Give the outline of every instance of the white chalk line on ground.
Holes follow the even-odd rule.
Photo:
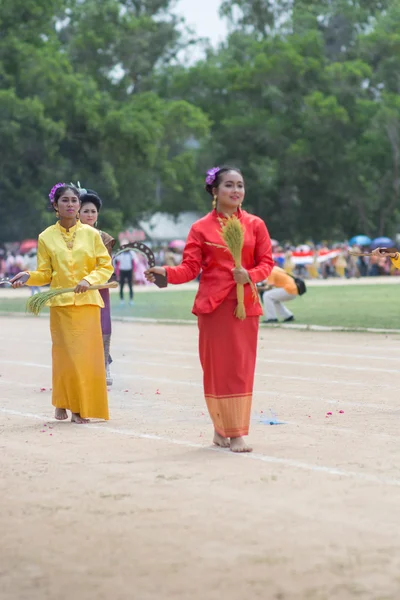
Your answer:
[[[350,353],[319,351],[303,349],[296,350],[284,348],[280,348],[271,343],[272,346],[260,348],[260,344],[266,340],[259,341],[258,356],[262,353],[269,353],[301,356],[305,355],[316,356],[324,356],[353,359],[391,361],[398,363],[399,356],[388,356],[365,353]],[[162,349],[158,347],[154,348],[154,342],[150,342],[149,347],[135,347],[130,351],[153,352],[165,353]],[[193,347],[193,341],[176,338],[182,343],[187,343],[194,351],[180,351],[178,355],[186,355],[198,357],[198,354]],[[132,342],[132,339],[117,337],[117,343]],[[352,346],[342,345],[338,345],[335,347],[350,349]],[[311,346],[318,346],[318,344],[308,343],[305,348]],[[400,355],[400,343],[398,343],[398,347],[391,350],[398,350]],[[382,347],[382,351],[391,349]],[[353,347],[359,351],[361,347]],[[375,351],[378,349],[375,345],[373,349]],[[329,344],[329,347],[334,347],[333,345]],[[175,352],[169,350],[166,352]],[[294,345],[290,341],[291,346]],[[169,344],[168,348],[172,347]]]
[[[380,383],[371,383],[359,381],[333,380],[316,377],[290,376],[288,375],[258,373],[258,376],[264,378],[272,378],[275,380],[289,380],[306,381],[327,384],[352,386],[373,387],[398,390],[400,386]],[[178,385],[186,385],[200,387],[202,384],[195,382],[191,382],[159,377],[155,378],[132,374],[124,374],[115,372],[126,379],[130,379],[148,381],[153,381],[156,383],[172,383]],[[21,361],[13,361],[0,359],[0,364],[6,364],[26,367],[51,369],[51,365]],[[169,369],[176,367],[180,369],[180,365],[172,365],[165,362],[165,367]],[[140,365],[141,361],[134,361],[133,365]],[[399,371],[393,371],[397,374]],[[371,369],[364,369],[368,371]]]
[[[275,364],[319,368],[327,368],[351,371],[374,372],[381,373],[396,374],[400,374],[400,369],[387,369],[363,366],[355,366],[326,363],[319,363],[299,361],[259,358],[258,356],[257,361],[258,363]],[[194,352],[189,352],[166,350],[147,348],[143,348],[137,346],[129,351],[142,354],[160,354],[170,356],[183,356],[198,357],[198,353]]]
[[[256,390],[254,392],[254,396],[263,396],[274,397],[278,399],[299,400],[299,401],[317,403],[325,403],[333,405],[365,408],[369,408],[379,410],[389,410],[391,411],[398,410],[398,406],[365,402],[360,402],[340,399],[326,398],[322,398],[319,396],[311,396],[299,395],[271,390]],[[0,384],[7,385],[30,388],[40,390],[41,384],[28,383],[7,379],[0,378]],[[201,383],[181,381],[180,385],[187,385],[191,387],[202,387]],[[115,385],[108,391],[113,392],[113,391],[123,393],[122,389],[117,389]],[[178,380],[166,379],[162,383],[176,383]],[[150,377],[143,380],[156,383],[155,379]],[[123,380],[125,376],[122,372],[118,374]]]
[[[271,347],[263,348],[258,350],[259,353],[263,351],[276,353],[302,355],[321,356],[327,356],[345,358],[369,359],[374,360],[392,361],[397,362],[399,357],[371,354],[367,353],[359,354],[361,345],[335,344],[328,343],[324,344],[313,341],[302,341],[290,340],[290,346],[296,345],[301,347],[297,350],[276,347],[273,340]],[[394,350],[392,351],[400,350],[400,345],[398,341],[388,340],[387,344],[379,346],[374,344],[371,350],[376,352],[378,350],[386,351]],[[314,347],[327,348],[341,348],[347,350],[353,349],[358,351],[358,354],[340,352],[337,353],[324,351],[307,350],[310,346]],[[162,349],[158,349],[154,347],[154,342],[151,340],[149,348],[141,348],[140,352],[157,352],[164,353]],[[193,347],[193,340],[184,340],[179,336],[169,336],[169,340],[173,339],[187,344]],[[116,334],[116,339],[117,343],[132,342],[132,338],[121,338]],[[199,356],[197,352],[181,352],[176,351],[177,355]],[[44,345],[51,345],[51,340],[35,340],[35,344]],[[259,343],[267,343],[272,340],[260,338]],[[5,340],[9,337],[0,336],[0,340]],[[131,351],[139,351],[137,347]]]
[[[197,449],[228,454],[232,457],[236,457],[248,460],[254,460],[271,464],[275,464],[317,473],[323,473],[329,475],[354,479],[367,483],[370,483],[400,487],[400,479],[394,479],[382,477],[369,473],[363,473],[348,471],[341,469],[308,463],[291,459],[281,458],[257,453],[243,454],[235,454],[230,451],[177,439],[150,434],[143,434],[132,430],[120,429],[109,427],[106,423],[104,426],[90,424],[79,426],[86,430],[98,430],[103,432],[135,438],[166,443],[170,445],[175,445],[193,449]],[[13,410],[0,408],[0,412],[11,415],[43,421],[49,421],[48,417],[30,413],[25,413]]]
[[[301,421],[284,420],[285,424],[302,429],[301,433],[308,435],[309,429],[320,431],[324,431],[324,433],[341,433],[353,436],[365,436],[365,432],[355,429],[340,427],[331,424],[319,425],[313,423],[307,420]],[[190,407],[190,410],[187,406],[176,405],[167,400],[162,401],[147,400],[141,401],[134,397],[134,404],[133,408],[163,408],[168,411],[183,412],[190,412],[192,419],[194,413],[198,415],[200,408],[196,406]],[[398,439],[398,435],[373,431],[369,433],[370,437],[393,440],[397,443]],[[268,420],[266,413],[260,414],[255,411],[252,414],[252,422],[256,425],[266,425],[261,419]],[[287,396],[289,399],[300,398],[296,396],[292,396],[288,394]],[[127,406],[126,404],[120,407],[120,410],[126,410]],[[176,417],[169,417],[164,420],[176,420]],[[8,401],[7,398],[0,397],[0,401]],[[208,424],[211,425],[211,420],[208,418]],[[198,417],[194,420],[199,423]],[[339,403],[339,401],[329,401],[332,402]],[[160,417],[159,422],[164,421]],[[340,404],[347,404],[342,402]]]

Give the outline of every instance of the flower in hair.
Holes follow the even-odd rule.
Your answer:
[[[216,167],[207,171],[206,182],[207,185],[211,185],[215,182],[216,178],[217,175],[220,170],[220,167]]]
[[[67,184],[60,182],[55,185],[54,185],[49,194],[49,198],[51,203],[52,203],[53,205],[54,201],[55,194],[57,190],[58,189],[65,186]]]

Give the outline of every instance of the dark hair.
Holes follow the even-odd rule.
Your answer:
[[[83,205],[89,203],[93,203],[96,207],[99,213],[102,206],[102,201],[98,194],[93,190],[87,189],[80,197],[81,205],[83,208]]]
[[[58,200],[62,195],[65,191],[70,190],[74,192],[77,196],[79,199],[79,190],[72,184],[65,184],[65,185],[58,188],[57,189],[54,194],[54,200],[53,204],[57,204]]]
[[[242,175],[242,173],[240,169],[236,167],[232,166],[222,166],[218,171],[215,178],[214,182],[211,184],[206,184],[205,187],[206,192],[213,196],[213,191],[211,191],[215,188],[218,188],[221,183],[221,176],[225,173],[230,171],[234,171]]]

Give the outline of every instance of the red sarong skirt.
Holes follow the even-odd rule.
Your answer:
[[[250,421],[257,348],[259,316],[249,316],[242,321],[233,316],[238,300],[228,297],[216,310],[211,313],[198,315],[199,337],[199,353],[203,372],[204,392],[208,410],[216,431],[224,437],[239,437],[248,435]]]

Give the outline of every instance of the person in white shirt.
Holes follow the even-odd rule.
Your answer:
[[[119,265],[119,273],[120,295],[121,304],[125,304],[124,295],[124,290],[125,282],[127,282],[129,290],[129,296],[130,300],[129,303],[132,307],[133,303],[133,278],[135,266],[135,260],[133,251],[124,251],[117,257],[116,261]]]

